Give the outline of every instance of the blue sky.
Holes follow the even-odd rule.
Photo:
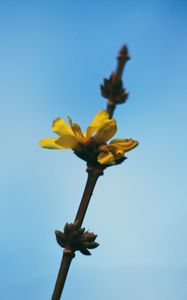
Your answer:
[[[0,96],[1,101],[0,122],[2,143],[1,152],[1,215],[0,219],[1,267],[0,298],[4,300],[16,299],[23,300],[50,299],[57,273],[62,252],[55,240],[54,233],[55,228],[61,230],[67,221],[71,222],[74,218],[86,180],[85,164],[69,151],[52,151],[38,148],[38,141],[42,138],[51,136],[51,122],[57,117],[70,117],[85,128],[98,110],[105,108],[105,100],[100,96],[99,84],[115,69],[117,52],[124,43],[128,45],[131,59],[128,63],[123,77],[125,85],[130,94],[128,102],[116,110],[115,115],[118,125],[118,132],[116,136],[137,139],[141,144],[127,155],[128,159],[123,165],[106,170],[105,175],[99,179],[84,224],[86,228],[97,233],[100,245],[89,258],[77,254],[71,268],[64,294],[64,299],[71,300],[77,295],[78,299],[158,300],[183,300],[187,298],[186,280],[187,276],[186,201],[186,144],[186,138],[187,48],[187,1],[147,1],[109,1],[61,1],[4,1],[0,1],[0,79],[1,83]]]

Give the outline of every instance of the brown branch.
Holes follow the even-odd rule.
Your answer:
[[[75,256],[74,252],[70,251],[69,251],[66,249],[65,248],[63,255],[59,271],[56,282],[54,290],[52,297],[52,300],[59,300],[61,296],[65,283],[69,269],[70,265],[72,260]]]
[[[112,119],[114,113],[115,107],[116,109],[116,104],[111,100],[109,99],[107,103],[107,107],[106,111],[108,112],[110,120],[111,119]]]
[[[116,68],[116,72],[113,72],[111,77],[109,80],[105,80],[105,84],[101,88],[104,97],[108,98],[107,109],[110,118],[112,118],[116,105],[117,104],[125,102],[128,95],[124,89],[123,90],[121,79],[125,64],[129,58],[128,53],[127,47],[123,46],[119,52],[117,57],[118,63]],[[91,197],[99,176],[103,175],[103,169],[98,167],[88,167],[87,172],[88,172],[88,176],[84,191],[74,222],[78,223],[78,227],[81,228]],[[60,300],[60,299],[65,283],[70,266],[72,260],[75,256],[75,249],[70,246],[67,248],[65,248],[62,259],[54,290],[52,297],[52,300]],[[108,96],[112,90],[113,96]]]
[[[79,226],[80,227],[81,227],[89,204],[92,194],[98,178],[99,178],[99,176],[103,175],[103,170],[100,168],[88,167],[87,172],[88,172],[88,176],[84,191],[78,210],[75,218],[75,222],[78,222]],[[54,290],[52,298],[52,300],[59,300],[61,296],[65,283],[70,265],[72,260],[75,256],[74,251],[73,249],[65,249],[63,255],[59,271]]]
[[[80,226],[80,228],[82,224],[88,207],[92,194],[98,178],[101,175],[103,175],[103,173],[102,169],[90,167],[88,167],[87,172],[88,172],[88,176],[84,192],[78,209],[77,214],[75,218],[75,223],[77,220]]]
[[[118,80],[121,80],[122,78],[122,76],[126,62],[130,59],[128,52],[128,49],[126,45],[124,45],[120,50],[117,57],[118,62],[116,70],[116,75]]]
[[[130,59],[127,46],[125,44],[120,50],[118,54],[117,59],[118,63],[117,64],[116,71],[112,73],[112,74],[108,82],[110,84],[110,88],[112,92],[108,99],[107,106],[107,111],[109,114],[109,118],[112,118],[116,107],[116,104],[124,103],[128,97],[128,93],[123,89],[122,82],[122,77],[124,69],[126,62]],[[103,89],[102,87],[101,85],[101,89]],[[107,82],[106,80],[105,83]]]

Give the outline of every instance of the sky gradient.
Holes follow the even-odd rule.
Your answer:
[[[187,142],[186,134],[187,130],[186,114],[187,74],[187,2],[182,0],[108,1],[63,0],[47,1],[0,1],[0,88],[1,110],[0,124],[2,141],[0,178],[1,182],[0,220],[1,266],[0,298],[4,300],[43,300],[50,299],[58,270],[62,252],[55,240],[54,229],[62,230],[65,223],[73,221],[84,187],[86,178],[85,163],[77,158],[71,151],[53,151],[39,148],[38,142],[41,138],[53,136],[50,128],[53,120],[58,117],[70,117],[85,129],[97,111],[106,107],[106,101],[101,97],[99,87],[104,77],[108,77],[115,68],[117,52],[124,43],[128,45],[131,58],[126,67],[123,79],[130,96],[126,104],[118,107],[115,113],[118,129],[116,136],[127,138],[131,137],[139,141],[140,145],[127,155],[128,159],[122,165],[108,169],[103,177],[99,178],[84,224],[86,228],[97,233],[100,245],[88,258],[77,253],[69,274],[63,297],[67,300],[78,299],[137,300],[187,300],[187,246],[186,229],[187,225],[186,182],[187,162],[186,158]]]

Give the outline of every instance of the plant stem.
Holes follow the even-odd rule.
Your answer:
[[[116,109],[116,105],[112,100],[111,102],[109,98],[107,105],[107,107],[106,111],[107,111],[109,115],[109,119],[112,119],[114,113],[115,107]]]
[[[84,191],[78,210],[75,218],[75,222],[77,221],[81,228],[92,194],[98,178],[101,175],[103,175],[103,169],[96,167],[88,167],[87,172],[88,172],[88,176]],[[52,298],[52,300],[60,300],[61,296],[65,283],[70,266],[72,260],[75,256],[74,251],[69,249],[65,249],[63,255],[60,267],[55,286]],[[121,80],[122,75],[126,61],[129,59],[127,47],[125,46],[121,48],[121,49],[117,57],[118,63],[116,69],[115,75],[117,80]],[[112,119],[116,105],[114,99],[108,99],[107,110],[109,114],[109,118]]]
[[[117,57],[117,61],[116,71],[112,74],[116,75],[114,76],[114,80],[121,80],[122,78],[123,73],[126,62],[130,59],[128,52],[127,46],[123,46],[120,50]],[[110,119],[113,117],[114,111],[116,107],[116,104],[115,99],[108,99],[107,107],[107,111]]]
[[[120,50],[117,57],[118,63],[116,69],[116,75],[119,81],[120,80],[121,80],[124,69],[126,63],[130,58],[128,52],[127,46],[123,46]]]
[[[93,191],[97,181],[98,177],[103,174],[103,173],[102,169],[92,168],[88,168],[87,173],[88,171],[88,176],[84,192],[75,218],[75,221],[78,221],[80,228],[82,224],[88,207]]]
[[[75,220],[76,221],[78,221],[79,227],[81,227],[89,204],[92,194],[98,178],[100,175],[104,175],[102,169],[90,167],[88,167],[87,172],[88,172],[88,176],[83,195],[76,215]],[[52,298],[52,300],[60,300],[60,299],[65,283],[69,269],[72,260],[75,256],[74,252],[70,250],[66,249],[65,248],[63,255],[60,267],[55,286]]]
[[[61,296],[65,283],[69,269],[72,260],[75,256],[76,255],[72,252],[69,252],[65,249],[63,253],[63,254],[59,271],[56,282],[54,290],[52,297],[52,300],[59,300]]]

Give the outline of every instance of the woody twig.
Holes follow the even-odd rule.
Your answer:
[[[64,232],[57,230],[55,232],[57,241],[60,246],[64,248],[63,254],[52,298],[52,300],[60,300],[71,263],[76,251],[80,251],[83,255],[90,255],[90,249],[96,248],[99,244],[95,241],[97,236],[96,234],[86,231],[82,226],[88,207],[90,200],[98,179],[103,174],[105,169],[111,166],[121,164],[125,159],[125,153],[138,145],[137,141],[130,139],[116,139],[107,144],[107,141],[116,133],[117,129],[116,121],[113,116],[116,105],[121,104],[126,102],[128,94],[123,86],[122,75],[125,65],[129,58],[127,47],[123,45],[117,57],[117,65],[116,70],[111,75],[109,79],[104,79],[104,83],[101,87],[102,96],[108,99],[106,110],[98,112],[87,129],[87,131],[83,134],[79,125],[75,123],[69,118],[69,127],[63,119],[59,118],[54,121],[52,125],[52,130],[58,134],[59,138],[48,138],[40,141],[40,145],[45,148],[56,149],[72,149],[76,155],[87,163],[87,170],[88,176],[84,191],[74,222],[64,226]]]

